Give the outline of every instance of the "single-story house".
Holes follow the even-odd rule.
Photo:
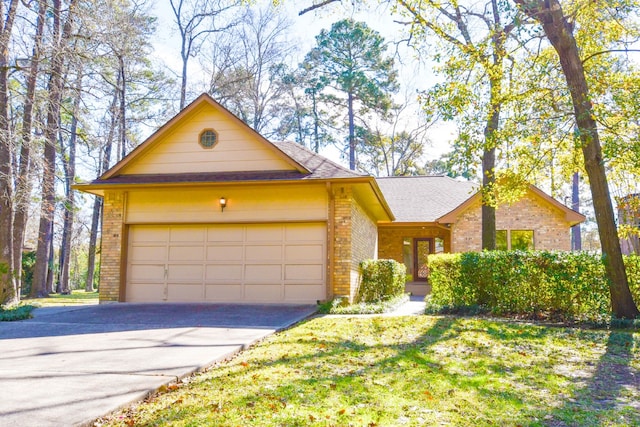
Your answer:
[[[414,281],[424,280],[423,261],[426,252],[480,250],[480,201],[473,184],[444,177],[376,178],[347,169],[293,142],[270,142],[204,93],[98,179],[73,187],[104,198],[103,211],[100,286],[100,302],[190,302],[311,303],[339,296],[353,297],[358,285],[358,264],[365,259],[384,257],[407,263]],[[528,237],[536,249],[569,249],[569,228],[585,218],[531,186],[528,197],[513,205],[498,208],[497,221],[507,246]]]

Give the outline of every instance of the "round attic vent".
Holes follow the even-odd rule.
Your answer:
[[[199,141],[200,145],[204,148],[209,149],[214,147],[218,141],[218,133],[211,129],[206,129],[201,133],[199,137]]]

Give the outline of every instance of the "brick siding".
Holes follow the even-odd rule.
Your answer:
[[[359,264],[362,260],[375,258],[377,250],[377,225],[367,214],[353,196],[353,192],[351,186],[334,186],[334,265],[332,281],[332,296],[346,296],[352,301],[358,286],[359,274]]]
[[[377,225],[362,208],[358,201],[354,199],[351,204],[352,214],[352,236],[351,243],[352,247],[351,268],[351,284],[350,295],[352,300],[355,295],[360,282],[359,266],[361,262],[367,259],[373,259],[377,258],[378,244],[378,238]]]
[[[534,249],[539,250],[571,250],[570,231],[570,225],[565,219],[563,213],[554,208],[531,193],[511,205],[501,205],[496,212],[496,230],[534,230]],[[481,241],[481,206],[479,198],[459,216],[457,221],[452,227],[452,252],[480,251],[482,246]]]
[[[121,300],[120,295],[122,252],[122,247],[124,235],[124,214],[126,197],[126,193],[114,191],[105,192],[103,207],[102,232],[101,257],[100,274],[99,297],[100,302],[116,302]]]

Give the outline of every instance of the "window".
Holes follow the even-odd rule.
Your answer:
[[[496,250],[534,250],[534,230],[496,230]]]
[[[218,135],[215,131],[211,129],[207,129],[202,132],[199,137],[199,142],[202,147],[208,149],[213,148],[218,141]]]
[[[507,230],[497,230],[496,233],[496,249],[499,250],[508,250],[508,245]]]

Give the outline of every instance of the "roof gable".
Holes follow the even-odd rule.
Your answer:
[[[275,146],[206,94],[203,94],[169,121],[139,146],[102,176],[101,181],[120,175],[143,175],[201,173],[217,173],[271,171],[296,171],[302,173],[309,173],[307,169]],[[218,138],[212,148],[203,147],[198,140],[204,130],[213,130]]]
[[[538,188],[533,185],[529,185],[527,192],[527,197],[531,197],[536,200],[549,206],[558,211],[563,215],[565,220],[571,225],[575,225],[585,221],[585,216],[561,203]],[[440,217],[436,221],[443,224],[450,223],[455,223],[457,219],[462,213],[468,209],[481,197],[480,192],[477,192],[467,200],[451,211]]]

